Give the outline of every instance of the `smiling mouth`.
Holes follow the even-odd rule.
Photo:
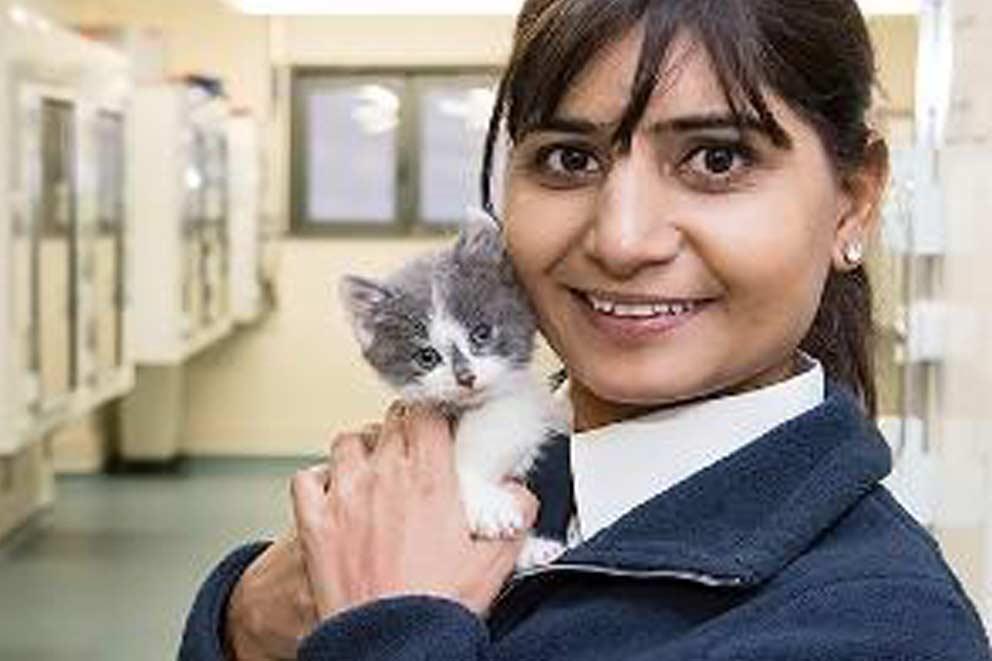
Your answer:
[[[616,294],[606,294],[573,290],[573,293],[596,312],[610,317],[633,320],[658,318],[662,317],[675,318],[690,315],[714,299],[688,298],[683,299],[673,298],[655,298]]]

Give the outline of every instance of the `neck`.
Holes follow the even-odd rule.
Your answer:
[[[578,432],[587,431],[637,417],[666,408],[685,405],[698,401],[739,394],[771,385],[786,380],[799,372],[799,361],[795,355],[785,361],[731,386],[718,387],[704,392],[689,393],[649,404],[638,404],[610,401],[599,396],[584,384],[569,375],[569,396],[574,413],[574,431]]]

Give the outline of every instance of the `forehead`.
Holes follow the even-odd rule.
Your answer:
[[[675,118],[728,115],[731,111],[726,92],[717,74],[707,49],[687,31],[682,31],[673,40],[659,68],[658,81],[639,124],[648,127]],[[566,92],[556,111],[555,116],[586,120],[602,126],[616,127],[629,105],[643,39],[643,26],[636,26],[620,38],[608,44],[593,57]],[[792,143],[794,149],[824,149],[814,129],[771,90],[765,89],[763,95],[769,111]]]
[[[639,25],[620,38],[606,45],[577,77],[562,99],[557,115],[574,116],[605,124],[618,122],[629,103],[643,38],[643,26]],[[648,121],[688,114],[727,112],[728,106],[723,89],[712,66],[708,52],[686,32],[682,32],[673,41],[659,69],[659,82],[654,91],[644,119]]]

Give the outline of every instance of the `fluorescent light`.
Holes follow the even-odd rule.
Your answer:
[[[867,15],[918,15],[921,10],[922,0],[859,0],[859,4],[863,12]]]
[[[264,15],[479,15],[515,15],[523,4],[522,0],[324,0],[224,0],[228,4],[242,13]]]
[[[11,20],[16,24],[22,26],[27,25],[30,19],[29,12],[19,5],[14,5],[9,8],[8,13]]]
[[[523,0],[223,0],[230,6],[243,13],[259,15],[501,15],[516,15],[523,4]],[[924,0],[858,0],[862,10],[869,15],[917,15]]]

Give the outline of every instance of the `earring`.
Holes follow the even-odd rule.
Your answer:
[[[860,265],[864,256],[864,248],[861,241],[855,240],[848,244],[845,248],[843,253],[843,257],[847,265],[853,267]]]

